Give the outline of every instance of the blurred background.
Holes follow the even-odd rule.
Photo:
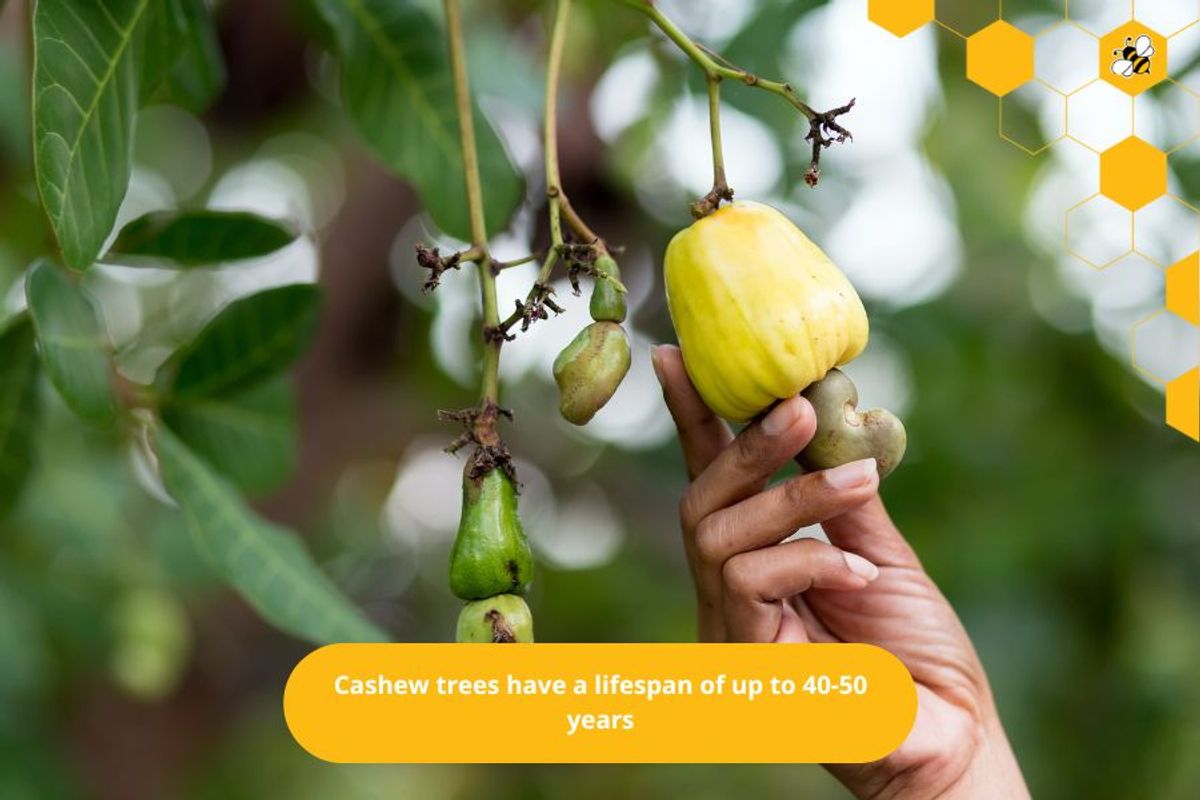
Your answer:
[[[901,40],[867,22],[866,0],[661,0],[684,29],[755,73],[791,80],[817,109],[859,98],[846,122],[856,139],[827,153],[820,188],[804,187],[804,121],[776,97],[730,85],[722,95],[727,170],[737,194],[783,207],[850,274],[872,313],[871,347],[849,369],[866,403],[898,411],[910,429],[910,455],[882,490],[894,516],[965,621],[987,668],[1018,757],[1036,798],[1194,798],[1200,788],[1200,448],[1163,424],[1161,381],[1195,364],[1195,331],[1163,317],[1133,350],[1132,326],[1162,306],[1162,268],[1132,254],[1099,271],[1064,248],[1064,212],[1098,189],[1096,155],[1069,141],[1029,155],[1061,134],[1063,101],[1036,83],[1005,100],[1001,139],[996,98],[965,80],[963,40],[931,25]],[[163,105],[140,114],[134,176],[120,220],[179,205],[248,209],[297,222],[307,234],[285,250],[250,264],[181,273],[102,264],[88,273],[127,373],[141,380],[221,302],[275,284],[319,279],[328,296],[317,342],[297,371],[300,400],[299,468],[286,488],[255,503],[263,514],[300,530],[328,574],[400,641],[448,641],[460,606],[446,586],[446,563],[458,515],[461,462],[440,452],[457,432],[435,422],[434,409],[470,406],[475,397],[477,287],[470,270],[448,274],[436,294],[423,295],[413,244],[440,240],[411,191],[372,162],[339,113],[336,69],[305,0],[218,3],[228,88],[203,118]],[[82,428],[47,387],[38,471],[16,510],[0,523],[0,798],[369,798],[845,797],[844,791],[817,766],[331,766],[306,755],[285,732],[281,687],[307,646],[273,631],[211,577],[155,483],[138,445]],[[517,416],[506,432],[523,480],[522,514],[540,564],[531,600],[540,641],[686,641],[694,638],[691,586],[678,543],[676,504],[686,479],[648,359],[648,344],[671,340],[658,259],[712,176],[701,78],[636,15],[605,0],[584,0],[574,14],[560,109],[564,184],[586,220],[617,246],[632,302],[633,368],[613,402],[582,430],[559,420],[550,362],[586,320],[586,300],[558,287],[568,313],[535,327],[503,351],[504,402]],[[494,246],[499,259],[521,257],[549,240],[538,198],[545,2],[466,3],[473,85],[528,179],[531,202]],[[12,1],[0,17],[0,318],[22,306],[21,271],[51,244],[30,171],[26,5]],[[1200,101],[1168,83],[1137,102],[1144,135],[1183,143],[1200,135]],[[1138,215],[1138,238],[1163,260],[1197,249],[1200,223],[1179,203]],[[1083,84],[1066,31],[1039,38],[1039,73]],[[1061,1],[1006,2],[1004,17],[1034,34],[1062,19]],[[1200,143],[1171,155],[1173,191],[1200,204]],[[996,18],[989,2],[937,2],[939,18],[970,34]],[[1082,221],[1080,249],[1117,247],[1102,208]],[[1116,114],[1102,96],[1071,109],[1076,134]],[[501,309],[526,292],[533,266],[502,273]],[[1171,45],[1173,65],[1197,64],[1200,28]],[[1111,3],[1084,2],[1071,11],[1107,31]],[[463,737],[513,736],[511,727],[483,725]],[[1200,89],[1200,69],[1178,75]]]

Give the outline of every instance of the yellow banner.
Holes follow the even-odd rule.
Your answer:
[[[295,667],[284,692],[284,712],[291,734],[311,755],[335,763],[737,763],[862,762],[880,759],[900,745],[914,724],[917,694],[910,674],[897,658],[880,648],[856,644],[337,644],[313,651]]]

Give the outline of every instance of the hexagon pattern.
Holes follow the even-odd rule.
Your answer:
[[[868,19],[898,37],[905,36],[934,20],[935,5],[933,0],[868,0]]]
[[[1004,21],[997,21],[967,38],[967,78],[996,95],[1004,96],[1034,78],[1035,49],[1033,37]]]
[[[1101,35],[1130,18],[1132,9],[1128,0],[1069,0],[1067,16],[1073,23],[1096,35]],[[1190,0],[1179,0],[1184,3]]]
[[[1162,269],[1192,253],[1200,250],[1200,212],[1175,196],[1167,194],[1161,196],[1137,211],[1134,216],[1134,244],[1137,251],[1153,261]]]
[[[1066,95],[1080,89],[1097,78],[1092,59],[1097,47],[1097,38],[1073,24],[1063,22],[1041,31],[1035,38],[1035,76],[1055,90]]]
[[[1041,83],[1031,81],[1000,99],[1000,134],[1002,138],[1031,155],[1037,155],[1065,136],[1066,128],[1066,98],[1051,88]],[[1021,111],[1031,112],[1035,115],[1033,121],[1018,125]]]
[[[1200,145],[1200,70],[1191,69],[1191,53],[1200,52],[1200,0],[1072,0],[1061,3],[1061,21],[1016,27],[1004,18],[1003,3],[942,0],[867,0],[870,21],[901,37],[933,21],[966,40],[966,78],[999,97],[998,137],[1036,157],[1060,141],[1071,156],[1090,150],[1099,161],[1099,193],[1065,210],[1064,248],[1080,263],[1109,275],[1131,259],[1162,278],[1164,305],[1132,327],[1131,342],[1132,367],[1165,388],[1165,417],[1168,425],[1200,443],[1200,210],[1170,192],[1168,155]],[[1125,323],[1118,319],[1106,330],[1107,342]],[[1168,57],[1178,52],[1179,67]],[[1136,313],[1131,304],[1126,319]]]
[[[1193,325],[1200,326],[1200,251],[1185,258],[1168,268],[1166,275],[1166,309]]]
[[[1134,107],[1132,98],[1105,82],[1096,80],[1067,97],[1067,134],[1082,145],[1098,152],[1108,149],[1133,134]]]
[[[1101,153],[1101,193],[1132,211],[1139,209],[1167,192],[1167,159],[1165,153],[1137,137],[1131,137]]]
[[[1192,24],[1200,15],[1200,9],[1194,0],[1134,0],[1133,17],[1168,36],[1173,35]]]
[[[1195,441],[1200,442],[1200,367],[1189,371],[1169,382],[1166,387],[1166,419],[1169,426],[1188,436]]]
[[[1066,219],[1066,247],[1071,254],[1096,269],[1102,269],[1114,263],[1133,250],[1133,230],[1131,213],[1108,198],[1098,194],[1068,211]]]
[[[1134,134],[1166,152],[1170,153],[1195,141],[1200,135],[1200,96],[1183,85],[1173,81],[1159,92],[1138,95],[1134,100]]]
[[[1200,363],[1200,330],[1174,315],[1161,310],[1137,325],[1134,331],[1133,360],[1135,368],[1161,384],[1174,380]]]

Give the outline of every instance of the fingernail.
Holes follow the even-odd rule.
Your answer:
[[[798,418],[799,414],[799,405],[794,398],[790,398],[781,402],[764,418],[761,424],[762,431],[769,436],[777,436],[792,427]]]
[[[661,363],[660,345],[650,345],[650,356],[653,369],[657,379],[662,387],[665,388],[666,383]]]
[[[866,484],[877,470],[875,458],[868,458],[848,463],[828,470],[823,473],[828,485],[837,490],[846,490]]]
[[[867,580],[868,582],[873,581],[879,576],[879,568],[871,562],[856,554],[848,552],[843,552],[844,559],[851,572]]]

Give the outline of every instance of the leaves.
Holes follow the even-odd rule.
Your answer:
[[[0,329],[0,517],[12,506],[24,485],[32,464],[34,448],[33,422],[37,409],[36,385],[37,365],[34,330],[28,315],[22,314]]]
[[[38,0],[33,9],[34,70],[33,83],[34,154],[38,188],[66,263],[77,269],[85,269],[95,260],[113,224],[130,179],[133,122],[138,100],[138,76],[135,41],[138,27],[151,3],[146,0]]]
[[[220,313],[186,346],[174,357],[159,377],[160,385],[168,381],[171,367],[175,366],[174,377],[170,382],[169,402],[178,403],[194,399],[238,392],[279,373],[301,354],[312,337],[318,320],[320,294],[317,286],[310,284],[294,284],[267,290],[235,301]]]
[[[350,117],[367,144],[385,164],[414,185],[435,223],[445,232],[462,240],[471,239],[453,88],[444,35],[425,13],[412,5],[387,0],[315,0],[318,10],[334,32],[342,68],[343,99]],[[476,108],[476,138],[489,234],[504,228],[523,197],[523,180],[509,159],[496,132]]]
[[[68,406],[82,419],[97,424],[111,423],[116,416],[117,404],[111,381],[109,348],[94,301],[85,291],[71,282],[65,273],[46,260],[39,260],[30,271],[26,283],[27,300],[33,321],[42,361],[51,380]]]
[[[167,429],[160,427],[157,434],[157,448],[163,483],[180,506],[187,525],[198,546],[213,563],[217,571],[267,621],[286,632],[317,644],[345,641],[385,641],[387,636],[356,609],[321,571],[293,533],[253,516],[229,482],[214,473]]]
[[[144,32],[141,66],[141,94],[144,102],[164,101],[178,104],[194,112],[202,111],[213,101],[224,87],[226,77],[215,26],[204,0],[162,0],[154,4],[154,12],[147,19]]]
[[[183,266],[200,266],[266,255],[285,246],[296,239],[295,232],[282,223],[245,212],[209,210],[151,212],[134,220],[124,227],[110,251],[111,254],[166,259]]]
[[[191,402],[168,405],[162,412],[163,421],[188,447],[227,477],[244,492],[258,494],[278,487],[293,470],[296,456],[295,402],[291,383],[285,378],[277,378],[243,393],[228,397],[201,398]]]
[[[38,189],[66,264],[84,270],[97,258],[112,228],[130,179],[134,120],[140,99],[167,98],[198,110],[213,98],[223,83],[223,71],[210,16],[203,0],[37,0],[33,12],[34,75],[33,84],[34,156]]]

